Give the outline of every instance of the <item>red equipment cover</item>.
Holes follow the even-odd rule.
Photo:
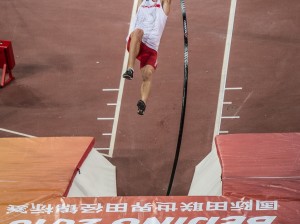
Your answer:
[[[5,49],[0,47],[0,68],[3,68],[4,64],[6,64],[6,58],[4,50]]]
[[[222,168],[222,179],[223,195],[229,196],[252,196],[275,197],[280,199],[299,200],[300,198],[300,133],[268,133],[264,134],[241,134],[221,135],[216,137],[216,144],[218,153]]]
[[[65,198],[52,196],[52,198],[42,201],[34,201],[24,204],[0,204],[0,224],[77,224],[81,223],[86,224],[201,224],[247,224],[296,224],[299,220],[299,213],[300,201],[288,201],[261,199],[237,198],[220,196],[200,197],[195,196],[191,197],[184,196],[170,197],[163,196],[155,197],[112,197],[90,198]]]
[[[0,67],[3,68],[3,65],[6,64],[7,64],[8,69],[12,70],[14,68],[15,64],[15,62],[13,50],[11,42],[12,41],[0,40],[0,49],[4,49],[4,53],[5,57],[1,56],[0,57]]]
[[[45,201],[56,196],[66,196],[76,174],[94,145],[94,137],[52,137],[30,138],[21,138],[0,138],[0,205],[9,203],[18,204],[24,204],[32,202]]]

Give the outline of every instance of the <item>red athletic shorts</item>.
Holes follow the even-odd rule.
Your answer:
[[[150,48],[142,42],[141,42],[139,54],[138,54],[137,58],[140,62],[140,68],[142,68],[146,65],[150,65],[154,67],[156,70],[157,64],[157,51],[154,51],[156,50]],[[129,36],[129,39],[127,43],[127,49],[129,52],[130,46],[131,38]]]

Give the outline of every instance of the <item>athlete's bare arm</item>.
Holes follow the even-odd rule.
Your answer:
[[[170,12],[171,2],[173,0],[162,0],[162,6],[164,11],[167,16],[168,16]]]

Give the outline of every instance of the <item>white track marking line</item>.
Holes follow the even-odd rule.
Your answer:
[[[97,120],[114,120],[114,118],[97,118]]]
[[[241,117],[239,116],[223,116],[220,118],[225,119],[238,119]]]
[[[111,133],[102,133],[103,136],[111,136],[113,134]]]
[[[115,113],[114,121],[113,123],[112,134],[111,138],[110,143],[109,157],[112,157],[114,149],[115,142],[117,129],[120,111],[122,98],[124,87],[125,80],[122,78],[122,74],[124,73],[127,68],[128,59],[129,55],[126,49],[126,45],[125,47],[125,53],[124,57],[122,70],[120,82],[119,87],[117,102]],[[138,2],[138,0],[134,0],[133,7],[132,6],[131,21],[132,21],[136,13],[137,6]],[[129,32],[131,30],[128,30],[128,34]]]
[[[237,0],[231,0],[230,12],[229,17],[227,33],[225,48],[223,62],[221,78],[220,84],[220,88],[218,100],[218,105],[216,115],[215,125],[214,129],[212,146],[212,150],[216,150],[216,147],[214,141],[215,137],[219,134],[220,130],[222,115],[223,106],[225,91],[228,69],[230,54],[231,45],[233,32],[236,7]]]
[[[119,89],[102,89],[102,91],[119,91]]]
[[[22,133],[10,130],[6,129],[0,128],[0,131],[6,132],[18,135],[26,137],[35,138],[36,136],[29,135]]]
[[[107,103],[107,106],[116,106],[118,104],[116,103]]]
[[[226,87],[225,90],[242,90],[242,87]]]
[[[93,148],[93,150],[110,150],[110,148]]]
[[[230,132],[228,131],[219,131],[219,134],[228,134]]]
[[[233,103],[231,102],[223,102],[224,105],[231,105]]]

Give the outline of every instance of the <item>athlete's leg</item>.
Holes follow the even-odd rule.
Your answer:
[[[137,29],[133,31],[130,36],[131,40],[130,42],[129,55],[128,64],[127,68],[134,68],[135,60],[139,53],[140,49],[140,45],[144,34],[143,30],[139,29]]]
[[[142,77],[141,94],[141,100],[145,102],[145,104],[150,94],[151,87],[152,81],[152,76],[155,71],[155,69],[154,67],[150,65],[147,65],[142,68],[141,69]]]
[[[138,101],[137,105],[138,109],[138,113],[139,115],[143,115],[145,111],[146,107],[146,103],[150,94],[151,87],[152,81],[152,76],[155,70],[153,66],[149,65],[147,65],[141,68],[142,77],[141,94],[141,100]]]

